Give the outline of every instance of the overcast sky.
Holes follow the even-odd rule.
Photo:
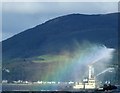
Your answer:
[[[39,2],[26,2],[28,3],[22,2],[5,2],[3,3],[2,4],[2,31],[3,35],[2,36],[3,40],[4,40],[12,36],[29,28],[31,28],[48,20],[59,16],[75,13],[86,14],[102,14],[118,12],[118,3],[116,2],[75,2],[43,2],[45,3]]]

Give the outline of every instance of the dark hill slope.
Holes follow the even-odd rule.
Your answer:
[[[14,36],[2,42],[3,46],[3,65],[2,78],[10,81],[17,80],[32,80],[30,81],[44,80],[44,78],[42,78],[44,72],[46,75],[44,76],[48,75],[47,73],[50,67],[59,68],[58,63],[56,62],[49,62],[52,58],[52,61],[57,58],[59,57],[57,56],[48,57],[50,56],[44,56],[45,59],[46,57],[46,62],[41,62],[41,61],[37,63],[32,61],[34,60],[30,58],[41,56],[39,55],[56,54],[62,51],[62,50],[66,50],[72,52],[76,46],[75,45],[76,42],[80,43],[84,41],[88,41],[88,42],[104,44],[108,47],[112,47],[116,48],[117,46],[118,20],[118,16],[117,12],[112,14],[96,15],[89,15],[73,14],[59,17],[48,21],[33,28],[29,29]],[[65,81],[69,80],[69,75],[67,75]],[[10,70],[9,74],[6,69]],[[52,80],[52,77],[50,77],[49,80]],[[55,69],[53,69],[53,73]],[[64,62],[63,60],[62,63]]]
[[[76,14],[72,14],[64,16],[59,17],[48,21],[33,28],[29,29],[14,36],[4,41],[3,42],[3,62],[6,58],[6,61],[9,60],[16,58],[24,58],[50,53],[57,53],[63,49],[67,49],[71,51],[74,47],[74,41],[76,41],[80,42],[84,40],[92,42],[96,42],[99,43],[104,44],[109,47],[116,47],[117,43],[117,28],[118,14],[116,13],[112,13],[114,14],[96,15],[88,15]]]

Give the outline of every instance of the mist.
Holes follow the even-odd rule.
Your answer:
[[[71,81],[78,82],[83,80],[83,78],[88,77],[88,66],[91,65],[94,69],[94,75],[97,80],[101,80],[102,81],[105,77],[104,73],[110,72],[108,71],[111,70],[109,67],[113,61],[114,59],[114,57],[115,49],[106,47],[105,45],[93,43],[88,42],[78,43],[78,41],[75,45],[75,47],[74,51],[63,50],[58,54],[59,58],[52,63],[46,71],[43,76],[44,79],[50,81],[50,80],[57,81]]]

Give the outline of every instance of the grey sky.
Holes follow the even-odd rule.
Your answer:
[[[118,10],[118,3],[116,2],[75,2],[65,2],[43,2],[45,3],[40,2],[36,3],[30,2],[24,3],[26,2],[4,2],[2,5],[3,12],[2,13],[2,25],[3,40],[8,38],[12,36],[29,28],[33,27],[46,21],[53,18],[60,16],[74,13],[87,14],[103,14],[117,12]]]

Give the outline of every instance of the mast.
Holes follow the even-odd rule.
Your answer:
[[[94,77],[94,69],[91,64],[90,66],[89,64],[89,79],[95,78]]]

